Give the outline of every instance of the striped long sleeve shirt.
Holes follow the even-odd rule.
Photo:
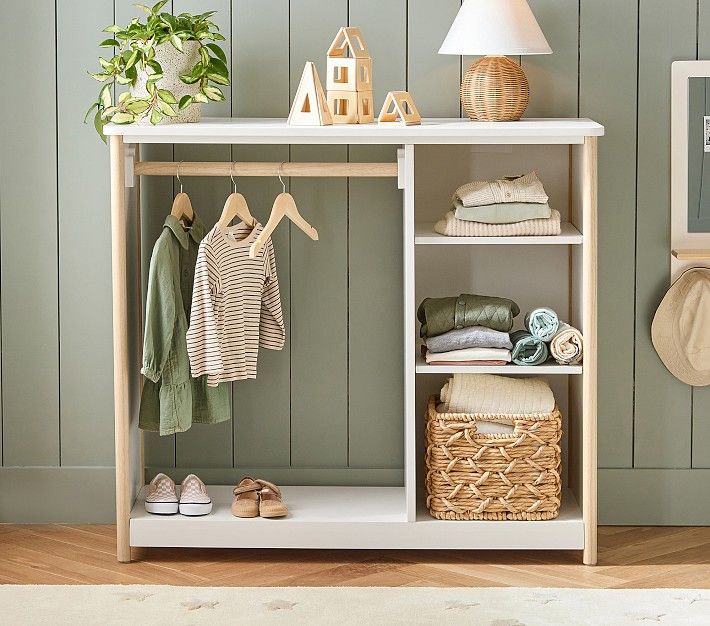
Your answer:
[[[222,382],[256,378],[258,347],[280,350],[286,341],[273,246],[270,237],[255,259],[249,259],[249,246],[263,229],[259,223],[252,229],[242,222],[237,226],[226,228],[216,224],[200,244],[196,265],[189,328],[187,332],[187,345],[192,377],[207,375],[208,386],[215,386]]]

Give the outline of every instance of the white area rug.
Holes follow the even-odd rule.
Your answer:
[[[40,624],[63,625],[115,625],[288,624],[368,624],[473,624],[477,626],[630,625],[666,624],[674,626],[710,624],[710,590],[687,590],[669,589],[635,590],[501,588],[295,588],[201,588],[139,585],[67,586],[1,585],[0,590],[0,623],[15,626]]]

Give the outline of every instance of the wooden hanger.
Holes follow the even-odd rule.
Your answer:
[[[283,218],[287,217],[312,240],[319,240],[318,231],[306,221],[300,214],[292,195],[286,192],[286,188],[281,176],[281,169],[282,163],[279,167],[279,172],[278,176],[283,188],[283,192],[276,197],[268,220],[262,231],[250,247],[249,254],[250,258],[255,258],[272,233]]]
[[[178,163],[176,175],[177,179],[180,184],[180,192],[175,196],[170,214],[177,219],[184,223],[184,219],[188,226],[191,224],[194,218],[194,211],[188,194],[183,192],[183,185],[179,175],[180,169],[180,163]]]
[[[218,223],[222,228],[227,227],[232,220],[236,217],[248,225],[253,228],[257,223],[256,219],[252,216],[249,209],[245,198],[242,194],[238,193],[232,170],[233,164],[230,167],[230,176],[233,186],[233,191],[228,197],[225,203]]]

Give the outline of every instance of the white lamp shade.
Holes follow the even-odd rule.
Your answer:
[[[550,54],[552,51],[526,0],[465,0],[458,13],[439,51],[440,54],[470,55],[517,55]]]

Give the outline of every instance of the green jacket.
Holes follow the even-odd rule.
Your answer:
[[[195,214],[190,231],[185,231],[178,219],[170,215],[166,219],[162,232],[154,247],[150,263],[147,297],[143,357],[141,372],[146,378],[141,397],[139,427],[166,435],[188,430],[193,423],[217,423],[231,418],[229,402],[229,384],[224,383],[214,387],[207,387],[206,377],[191,378],[186,339],[192,294],[195,267],[199,243],[205,235],[205,227]]]
[[[513,318],[519,314],[519,306],[514,302],[506,298],[468,294],[462,294],[457,297],[433,298],[425,298],[418,308],[417,317],[421,324],[420,337],[433,337],[455,329],[473,326],[482,326],[504,332],[510,331],[513,325]]]

